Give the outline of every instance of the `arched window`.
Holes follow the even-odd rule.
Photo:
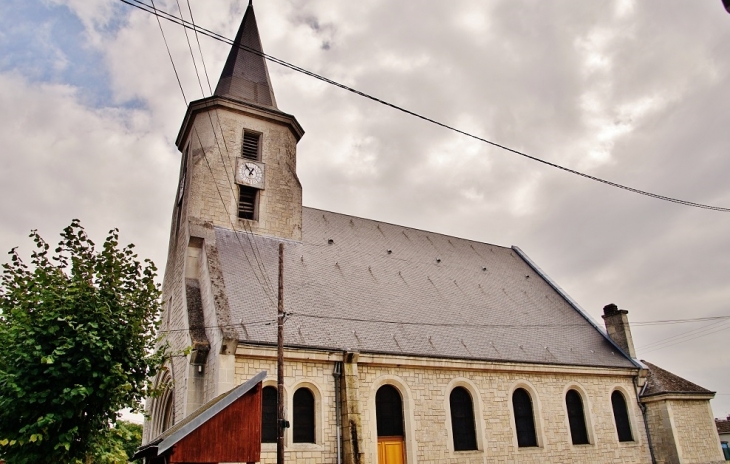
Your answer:
[[[477,449],[473,404],[471,396],[465,388],[461,387],[457,387],[452,390],[449,398],[450,402],[452,431],[455,451],[472,450]]]
[[[512,398],[518,444],[519,447],[533,447],[537,446],[537,439],[531,398],[528,392],[522,388],[517,388],[514,392]]]
[[[571,389],[567,393],[565,398],[572,441],[573,445],[585,444],[589,444],[583,405],[581,395],[575,390]]]
[[[622,442],[634,441],[632,434],[628,413],[627,404],[623,394],[618,391],[614,391],[611,396],[611,400],[619,441]]]
[[[173,396],[174,394],[171,389],[166,392],[166,397],[162,414],[161,425],[160,433],[164,432],[173,425]]]
[[[400,437],[404,436],[402,400],[400,394],[396,388],[391,385],[384,385],[378,389],[376,396],[376,413],[377,433],[378,437]]]
[[[293,443],[315,443],[315,399],[311,390],[305,387],[296,390],[293,399]]]
[[[263,387],[262,394],[262,430],[261,428],[262,443],[277,443],[277,389],[271,386]]]

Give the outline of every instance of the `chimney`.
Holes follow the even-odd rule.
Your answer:
[[[627,315],[628,310],[621,310],[614,304],[609,304],[604,307],[604,313],[603,317],[608,336],[626,353],[632,358],[636,358],[634,346]]]

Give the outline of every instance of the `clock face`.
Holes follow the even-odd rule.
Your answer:
[[[250,184],[257,184],[261,183],[262,177],[262,172],[261,168],[257,164],[246,162],[243,166],[243,180]]]

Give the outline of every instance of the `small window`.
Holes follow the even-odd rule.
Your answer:
[[[468,391],[462,387],[455,387],[450,394],[450,403],[452,431],[455,451],[476,450],[477,446],[472,398]]]
[[[533,409],[530,395],[524,388],[519,388],[514,391],[512,399],[518,443],[518,447],[534,447],[538,446],[534,419]]]
[[[565,398],[570,429],[571,438],[574,445],[589,444],[583,405],[581,395],[575,390],[569,390]]]
[[[259,160],[259,146],[260,134],[247,131],[244,131],[242,153],[242,157],[253,160]]]
[[[403,409],[401,396],[398,390],[391,385],[384,385],[378,389],[376,396],[376,415],[377,433],[378,437],[404,437],[403,416]]]
[[[623,394],[618,391],[614,391],[611,396],[611,400],[618,437],[620,442],[627,442],[634,441],[632,434],[626,401]]]
[[[300,388],[295,393],[293,399],[293,443],[315,443],[315,399],[313,393],[307,388]]]
[[[262,427],[261,429],[262,443],[277,443],[277,389],[271,386],[263,387],[262,394]]]
[[[245,219],[254,220],[255,218],[256,202],[258,193],[258,189],[247,186],[239,185],[238,218]]]

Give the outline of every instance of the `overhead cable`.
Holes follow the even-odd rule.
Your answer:
[[[438,126],[503,150],[560,170],[597,182],[633,193],[681,205],[721,212],[730,212],[730,208],[708,205],[658,194],[621,184],[566,167],[486,139],[428,117],[381,99],[285,61],[241,44],[234,44],[234,41],[214,32],[196,25],[176,16],[155,8],[139,0],[118,0],[124,3],[187,28],[192,29],[199,33],[230,45],[235,45],[244,50],[262,57],[279,65],[314,78],[378,103]]]

